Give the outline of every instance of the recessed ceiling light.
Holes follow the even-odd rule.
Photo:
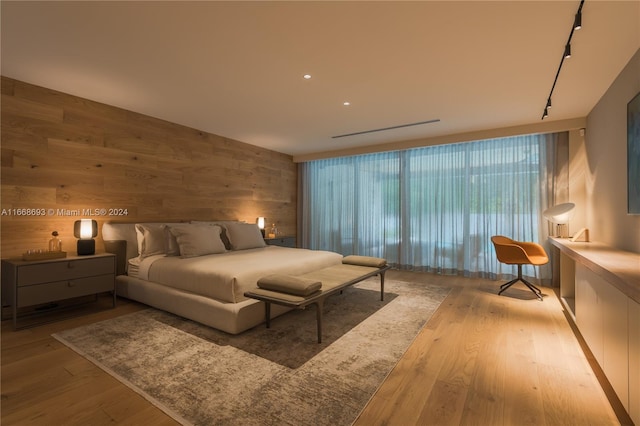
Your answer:
[[[344,106],[349,106],[351,105],[350,102],[346,101],[344,102],[343,103]]]
[[[306,74],[302,76],[304,77],[303,78],[308,80],[311,79],[311,75],[310,74]]]

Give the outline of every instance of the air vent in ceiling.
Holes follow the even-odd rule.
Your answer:
[[[430,120],[400,125],[376,129],[362,131],[345,134],[340,135],[332,136],[332,139],[334,139],[353,136],[371,133],[384,131],[391,130],[408,127],[421,125],[439,122],[441,119],[434,119]]]

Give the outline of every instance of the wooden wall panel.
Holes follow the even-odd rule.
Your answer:
[[[1,123],[1,257],[14,257],[31,248],[45,248],[53,230],[60,232],[64,250],[74,252],[73,222],[84,216],[83,211],[106,209],[126,209],[127,214],[120,216],[94,215],[100,226],[106,221],[134,222],[230,219],[254,222],[257,216],[265,216],[268,223],[275,222],[284,235],[295,235],[297,169],[290,156],[118,108],[7,78],[2,76]],[[35,216],[23,209],[42,209],[45,215]],[[102,240],[98,236],[98,249],[102,250]]]

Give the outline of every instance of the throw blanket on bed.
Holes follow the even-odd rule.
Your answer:
[[[342,255],[333,252],[271,246],[261,248],[244,250],[187,258],[175,256],[152,256],[139,261],[138,278],[169,286],[226,302],[236,303],[246,299],[244,292],[255,288],[259,278],[273,274],[298,275],[342,263]]]

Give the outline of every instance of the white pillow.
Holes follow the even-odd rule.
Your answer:
[[[186,225],[172,226],[169,228],[171,233],[175,236],[182,257],[191,257],[200,256],[208,254],[213,254],[224,253],[226,249],[220,237],[221,229],[219,226],[201,226],[190,224],[184,224]]]
[[[227,232],[228,237],[233,250],[240,250],[254,248],[264,247],[266,244],[257,224],[247,223],[239,223],[230,223],[226,224]]]
[[[163,254],[165,253],[165,242],[164,225],[135,224],[138,247],[138,252],[141,259],[149,256]]]
[[[165,241],[165,252],[167,256],[180,256],[180,250],[175,236],[170,230],[170,225],[163,225],[163,229]]]
[[[230,223],[238,223],[238,221],[227,220],[221,221],[209,221],[191,220],[190,222],[191,224],[206,225],[211,226],[216,225],[220,226],[222,230],[221,234],[221,238],[227,250],[231,250],[232,249],[227,233],[226,229],[226,225]]]

